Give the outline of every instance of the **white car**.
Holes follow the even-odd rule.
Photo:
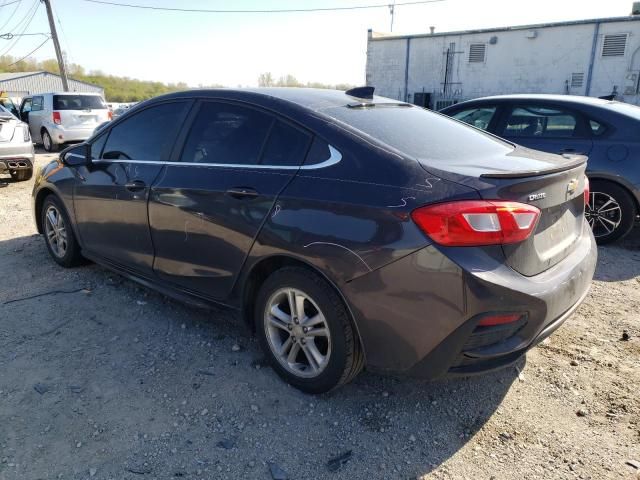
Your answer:
[[[77,93],[45,93],[24,97],[20,107],[20,118],[28,124],[32,139],[37,144],[42,144],[45,150],[49,152],[56,151],[60,145],[85,141],[92,135],[96,127],[106,121],[111,120],[112,114],[105,103],[101,95],[96,93]]]

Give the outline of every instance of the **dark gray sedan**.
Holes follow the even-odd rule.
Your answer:
[[[621,238],[630,231],[639,212],[640,198],[640,111],[639,107],[619,102],[587,97],[563,95],[542,95],[525,94],[488,97],[460,103],[443,109],[443,113],[521,145],[543,151],[560,154],[568,153],[588,155],[587,174],[590,180],[591,194],[586,211],[586,216],[598,243],[605,244]]]
[[[206,90],[175,93],[144,102],[98,131],[87,143],[69,148],[38,175],[33,192],[35,219],[53,260],[68,268],[88,258],[163,293],[198,305],[223,304],[235,309],[257,336],[275,371],[289,383],[307,392],[323,392],[350,381],[363,368],[435,378],[448,373],[471,374],[509,365],[560,326],[587,295],[596,264],[595,240],[583,216],[588,189],[584,156],[563,157],[520,148],[439,114],[375,95],[369,87],[346,92],[306,89]]]

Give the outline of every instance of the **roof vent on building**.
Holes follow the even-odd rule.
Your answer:
[[[435,26],[430,26],[429,29],[430,30],[430,34],[432,34],[432,36],[435,32]]]
[[[626,32],[622,34],[610,34],[604,35],[604,39],[603,43],[602,54],[603,57],[618,56],[624,56],[626,47],[627,36]]]
[[[471,63],[481,63],[485,62],[486,44],[480,43],[475,44],[470,44],[468,61]]]

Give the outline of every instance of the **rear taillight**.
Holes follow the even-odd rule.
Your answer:
[[[584,192],[584,201],[585,205],[588,205],[590,200],[590,189],[589,180],[585,175]]]
[[[54,124],[60,125],[61,123],[61,119],[60,112],[58,111],[53,111],[52,117]]]
[[[113,116],[113,112],[109,110],[108,113],[108,120],[112,120]]]
[[[540,215],[540,210],[534,206],[520,203],[496,200],[490,201],[482,201],[470,200],[436,204],[418,208],[411,213],[412,219],[422,230],[427,235],[438,244],[449,246],[470,246],[508,244],[518,243],[527,239],[534,230]]]

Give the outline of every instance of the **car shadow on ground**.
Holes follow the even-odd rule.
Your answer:
[[[0,241],[0,270],[13,272],[14,286],[0,286],[0,369],[8,374],[0,376],[4,417],[9,426],[6,445],[16,463],[30,466],[25,478],[39,478],[55,463],[57,475],[98,463],[101,472],[115,477],[144,457],[153,473],[172,472],[180,465],[187,471],[218,465],[235,473],[237,478],[262,478],[262,462],[276,461],[293,478],[307,478],[311,467],[319,478],[328,475],[327,460],[350,450],[353,457],[332,478],[360,478],[369,471],[369,478],[414,478],[434,470],[466,445],[495,413],[508,391],[523,381],[524,358],[511,367],[481,376],[427,381],[380,376],[363,372],[354,382],[326,395],[308,396],[284,384],[267,365],[257,343],[226,310],[205,311],[177,303],[95,265],[63,270],[49,258],[41,236],[33,235]],[[86,418],[99,418],[104,435],[86,438]],[[236,445],[228,451],[215,446],[216,442],[232,438]],[[44,432],[45,449],[37,449],[33,440]],[[508,442],[513,432],[491,441]],[[41,394],[36,387],[44,383],[50,391]],[[75,445],[82,438],[82,450]],[[300,445],[316,445],[310,450]]]
[[[636,259],[640,259],[640,226],[636,225],[628,235],[620,241],[610,244],[598,247],[598,262],[594,278],[595,280],[609,282],[615,282],[633,279],[640,276],[640,271],[638,268],[639,262],[629,262],[630,257]]]

